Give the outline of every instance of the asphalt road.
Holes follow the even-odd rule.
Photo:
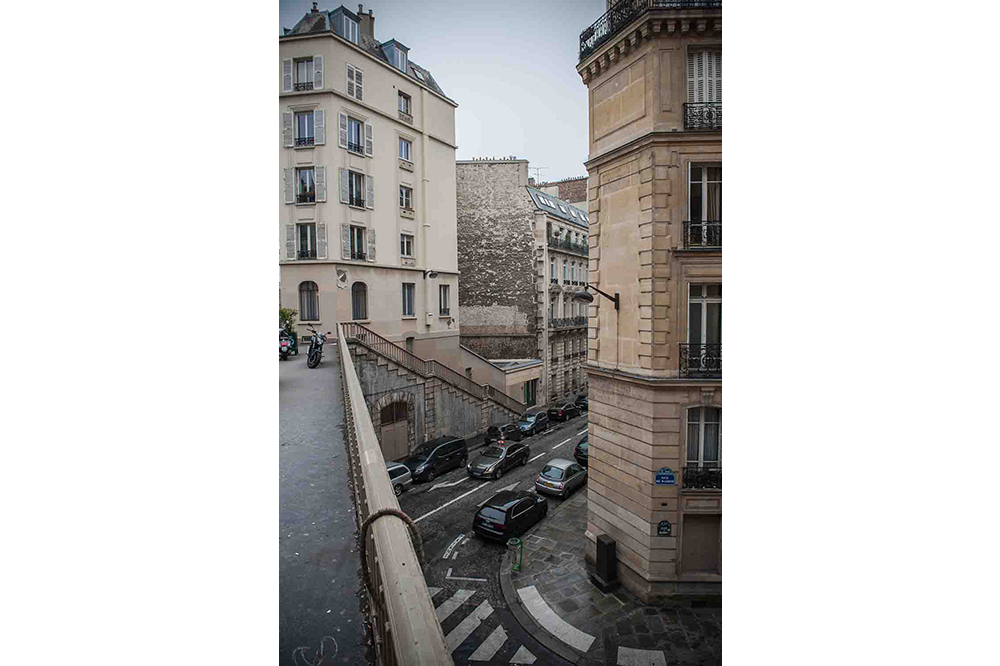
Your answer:
[[[524,631],[510,612],[500,590],[498,571],[506,545],[475,537],[471,529],[473,517],[479,505],[500,490],[513,485],[515,490],[533,492],[534,480],[548,460],[559,457],[572,460],[574,447],[587,431],[587,418],[586,414],[565,423],[555,424],[552,430],[523,440],[530,448],[532,461],[508,471],[499,481],[470,478],[464,467],[437,477],[434,481],[415,484],[400,497],[400,508],[416,521],[423,540],[426,562],[423,570],[440,618],[446,639],[451,634],[454,645],[453,657],[456,664],[483,663],[532,663],[527,655],[533,656],[535,664],[568,664]],[[563,500],[546,495],[550,507],[546,520]],[[474,460],[479,451],[473,450],[468,458]],[[585,485],[574,492],[586,492]]]
[[[373,664],[374,653],[369,648],[360,603],[360,562],[356,544],[356,526],[347,472],[348,455],[343,438],[343,405],[339,363],[336,347],[330,344],[324,348],[324,360],[318,369],[307,369],[305,351],[279,364],[279,528],[279,664],[312,663],[322,643],[327,655],[334,655],[328,664]],[[306,648],[296,661],[294,653],[300,647]]]

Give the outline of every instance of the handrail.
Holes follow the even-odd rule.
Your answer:
[[[406,523],[394,516],[383,516],[374,521],[367,532],[365,567],[377,591],[377,598],[369,598],[378,663],[389,666],[454,664],[434,608]],[[360,479],[357,495],[359,523],[382,509],[400,509],[386,473],[385,462],[350,353],[347,347],[343,324],[337,324],[339,354],[341,358],[344,394],[353,471]]]

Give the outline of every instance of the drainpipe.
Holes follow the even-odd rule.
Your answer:
[[[427,159],[428,140],[427,131],[427,90],[421,87],[421,180],[421,264],[424,271],[429,270],[427,249],[429,241],[430,227],[427,212],[427,194],[428,190]],[[426,312],[431,311],[432,302],[430,297],[431,289],[428,277],[423,280],[424,285],[425,309],[422,315],[426,321]],[[458,296],[456,290],[455,299],[456,305]]]

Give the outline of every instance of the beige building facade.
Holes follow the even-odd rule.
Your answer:
[[[446,96],[429,71],[409,60],[409,48],[393,39],[382,43],[374,38],[375,15],[343,8],[320,10],[315,7],[279,39],[278,87],[279,181],[279,235],[282,306],[299,310],[298,332],[301,338],[310,336],[308,324],[320,331],[331,331],[337,322],[357,321],[424,359],[435,359],[454,368],[462,367],[458,328],[458,271],[456,247],[455,102]]]
[[[618,574],[624,585],[643,599],[686,593],[722,592],[722,434],[721,323],[722,291],[721,192],[722,156],[721,111],[722,76],[721,1],[692,0],[681,3],[633,3],[606,14],[581,34],[578,70],[589,96],[589,283],[619,297],[620,306],[599,295],[589,307],[587,372],[590,380],[588,524],[588,562],[596,559],[596,538],[605,533],[616,540]]]

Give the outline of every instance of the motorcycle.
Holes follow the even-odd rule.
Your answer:
[[[307,366],[310,368],[316,368],[322,360],[323,346],[326,340],[326,336],[324,334],[317,332],[313,326],[307,326],[313,334],[311,338],[307,358]]]
[[[291,352],[292,347],[291,342],[291,338],[283,328],[279,328],[279,359],[282,361],[286,361]]]

